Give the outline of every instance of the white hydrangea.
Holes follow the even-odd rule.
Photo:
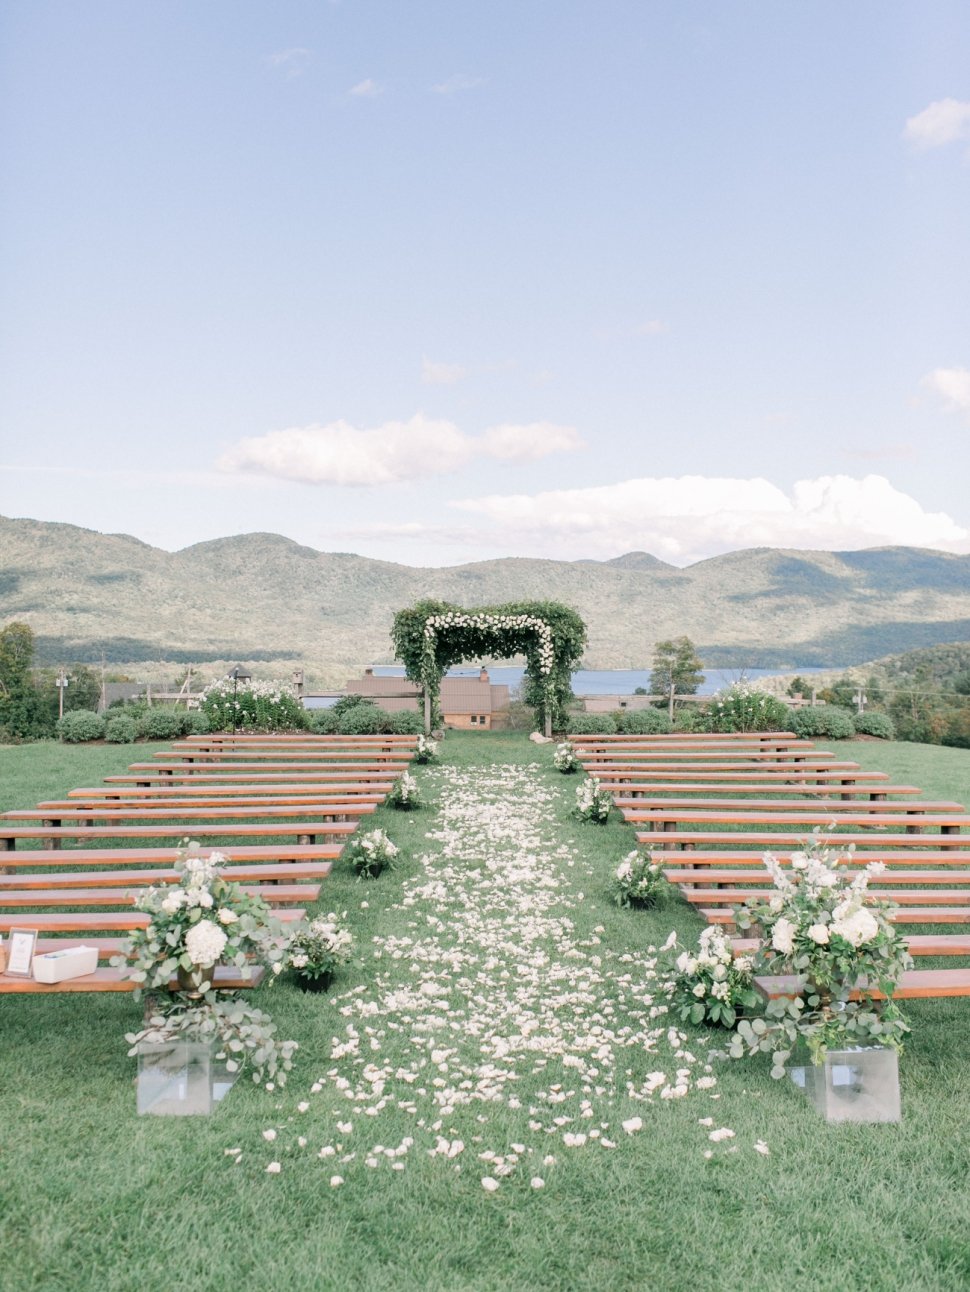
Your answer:
[[[204,967],[209,967],[217,962],[223,951],[228,940],[226,935],[212,920],[202,919],[186,933],[185,942],[186,951],[194,964]]]

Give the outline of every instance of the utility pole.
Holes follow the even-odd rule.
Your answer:
[[[64,690],[69,684],[69,680],[62,666],[54,683],[58,687],[59,701],[59,720],[63,718],[64,712]]]

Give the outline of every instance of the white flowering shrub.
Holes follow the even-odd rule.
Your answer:
[[[580,763],[573,745],[567,741],[557,745],[553,759],[554,766],[561,774],[572,774],[580,770]]]
[[[614,901],[621,907],[649,908],[657,905],[669,890],[662,866],[654,861],[651,855],[632,850],[618,865],[611,880],[611,890]]]
[[[351,933],[340,925],[336,914],[331,912],[326,915],[318,915],[307,923],[297,927],[291,936],[286,950],[285,965],[296,973],[298,977],[313,980],[333,973],[337,967],[349,959],[353,941]]]
[[[576,802],[573,812],[582,821],[600,824],[606,824],[613,805],[613,799],[609,792],[602,789],[598,780],[590,776],[576,788]]]
[[[816,830],[803,851],[793,854],[790,869],[783,868],[769,852],[763,859],[773,886],[763,899],[746,903],[735,912],[738,929],[757,929],[764,941],[756,960],[756,972],[773,975],[796,975],[801,985],[796,997],[769,1001],[765,1011],[772,1024],[764,1030],[740,1026],[732,1054],[763,1050],[775,1053],[774,1075],[780,1075],[796,1041],[805,1040],[813,1062],[820,1062],[826,1050],[851,1045],[889,1045],[899,1049],[909,1028],[891,997],[900,976],[912,963],[904,939],[890,919],[894,905],[868,897],[868,880],[885,869],[884,863],[874,862],[851,874],[840,868],[843,860],[824,848],[820,830]]]
[[[207,719],[210,731],[230,731],[269,732],[283,730],[302,730],[308,727],[307,714],[299,700],[284,682],[249,680],[240,684],[229,675],[205,688],[200,698],[200,706]]]
[[[739,683],[715,695],[710,702],[707,712],[711,732],[742,732],[784,730],[790,728],[793,712],[778,697],[744,683]]]
[[[394,784],[387,797],[387,803],[398,810],[405,811],[415,810],[421,806],[421,800],[418,782],[409,772],[405,771]]]
[[[195,842],[182,849],[176,862],[177,882],[163,887],[150,887],[138,896],[135,906],[150,916],[147,926],[133,931],[122,953],[112,958],[111,964],[122,968],[136,985],[135,998],[145,989],[165,989],[180,969],[189,972],[212,969],[219,963],[235,966],[247,978],[253,965],[262,963],[278,973],[287,937],[280,922],[261,898],[247,894],[240,886],[221,877],[219,871],[227,859],[216,851],[205,857]],[[211,975],[199,984],[203,995],[214,991]]]
[[[761,999],[753,985],[753,962],[751,957],[733,955],[729,941],[722,930],[710,925],[700,933],[698,947],[692,951],[681,947],[674,932],[664,946],[661,961],[661,988],[669,1001],[669,1011],[683,1023],[733,1028],[740,1015],[760,1012]]]
[[[385,869],[392,869],[399,850],[383,829],[377,829],[355,836],[345,850],[345,855],[350,861],[360,878],[374,878]]]
[[[426,735],[420,734],[417,739],[413,756],[415,763],[426,764],[436,761],[438,753],[438,742]]]

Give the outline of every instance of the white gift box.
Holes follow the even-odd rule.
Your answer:
[[[37,982],[52,984],[95,973],[97,967],[98,951],[96,947],[89,947],[81,945],[62,949],[33,956],[33,976]]]

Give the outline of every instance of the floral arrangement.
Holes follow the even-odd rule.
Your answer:
[[[568,740],[557,745],[553,760],[556,770],[563,774],[572,774],[579,770],[580,764],[573,745]]]
[[[147,927],[134,930],[123,952],[110,962],[127,970],[127,976],[136,983],[136,1000],[143,989],[167,988],[172,977],[179,975],[203,996],[213,990],[214,968],[219,962],[236,966],[243,977],[248,977],[254,962],[268,965],[278,973],[287,937],[280,922],[261,899],[247,894],[241,887],[221,877],[218,869],[227,862],[221,853],[202,854],[196,842],[181,848],[176,862],[177,882],[163,887],[151,887],[138,897],[135,906],[150,916]]]
[[[164,1044],[174,1041],[215,1041],[219,1046],[215,1057],[223,1062],[230,1073],[239,1072],[247,1062],[252,1065],[254,1082],[266,1081],[268,1089],[285,1085],[299,1043],[291,1040],[277,1040],[276,1027],[269,1015],[234,996],[221,998],[211,996],[198,1003],[182,1002],[166,1012],[152,1013],[141,1032],[126,1034],[130,1056],[137,1055],[142,1044]]]
[[[648,908],[656,905],[668,889],[662,866],[652,860],[652,856],[633,850],[619,863],[611,882],[611,890],[616,904],[621,907],[635,907]]]
[[[596,778],[590,777],[577,787],[574,812],[581,820],[605,825],[613,805],[612,796],[600,787],[600,783]]]
[[[430,737],[423,734],[418,734],[413,757],[415,762],[421,764],[427,764],[436,760],[438,752],[438,742]]]
[[[384,869],[393,869],[394,859],[399,855],[399,849],[382,829],[376,829],[365,834],[355,836],[346,849],[346,855],[360,878],[376,878]]]
[[[211,731],[239,731],[262,732],[306,728],[308,721],[305,709],[287,684],[281,681],[259,681],[252,679],[239,683],[229,675],[208,686],[201,694],[200,707],[207,717]]]
[[[693,952],[682,948],[673,932],[664,947],[661,963],[661,988],[669,1000],[669,1008],[682,1022],[696,1025],[709,1024],[733,1029],[740,1013],[757,1011],[762,1001],[753,984],[753,960],[747,956],[734,956],[729,942],[723,931],[716,926],[709,926],[700,933],[698,948]]]
[[[349,959],[353,938],[349,931],[340,927],[336,913],[316,916],[308,923],[297,928],[291,937],[287,950],[286,963],[300,978],[312,981],[322,978],[329,978],[338,966]]]
[[[732,1047],[732,1056],[764,1050],[774,1053],[773,1076],[780,1076],[796,1042],[806,1042],[812,1063],[821,1062],[827,1049],[884,1044],[899,1050],[909,1028],[891,997],[901,974],[913,965],[903,938],[890,919],[894,906],[868,898],[868,881],[886,868],[874,861],[850,878],[839,868],[842,860],[824,848],[817,829],[805,849],[792,857],[790,870],[784,869],[770,853],[763,860],[774,887],[765,900],[751,901],[737,910],[736,919],[739,929],[759,929],[765,941],[756,961],[756,971],[772,975],[796,975],[800,981],[798,995],[769,1001],[766,1007],[767,1024],[741,1024]]]
[[[387,797],[387,803],[398,810],[405,811],[414,810],[421,806],[420,793],[417,781],[409,772],[405,771],[394,784]]]

